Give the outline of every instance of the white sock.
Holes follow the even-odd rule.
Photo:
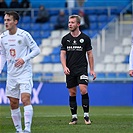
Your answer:
[[[73,114],[75,115],[72,115],[72,118],[77,118],[77,114]]]
[[[28,106],[24,106],[24,118],[25,126],[25,130],[29,131],[30,133],[31,129],[31,126],[33,114],[33,109],[32,105],[26,105]]]
[[[85,111],[84,116],[85,118],[86,116],[89,117],[89,113],[86,113]]]
[[[11,115],[14,125],[16,129],[16,130],[21,132],[22,131],[21,118],[21,114],[20,107],[17,109],[11,110]]]

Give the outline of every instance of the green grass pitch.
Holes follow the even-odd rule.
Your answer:
[[[71,116],[70,111],[68,106],[33,106],[34,110],[34,114],[32,126],[32,133],[133,133],[133,111],[132,107],[101,107],[91,106],[90,109],[90,118],[92,122],[92,124],[90,125],[86,125],[84,124],[82,107],[78,107],[78,121],[77,125],[70,125],[68,124],[71,118]],[[10,110],[9,106],[0,106],[0,133],[15,133],[15,129],[12,122],[10,114]],[[23,109],[21,106],[21,111],[23,112]],[[22,117],[22,124],[23,122],[23,117]]]

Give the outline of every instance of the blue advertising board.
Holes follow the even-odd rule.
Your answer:
[[[89,83],[88,89],[90,100],[90,105],[93,106],[132,106],[132,101],[133,87],[131,82],[124,83],[122,82],[114,82],[116,83],[110,82],[92,82],[94,83]],[[33,105],[69,105],[68,100],[69,102],[69,96],[67,88],[65,83],[52,83],[34,82],[34,86],[33,88],[31,101]],[[5,87],[6,83],[1,81],[0,84],[0,105],[7,105],[9,104],[9,100],[7,98],[5,94]],[[77,101],[78,105],[81,105],[81,97],[80,92],[78,87],[77,92]]]

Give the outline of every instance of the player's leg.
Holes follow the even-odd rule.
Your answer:
[[[85,124],[89,125],[87,124],[91,124],[91,122],[89,118],[89,96],[87,90],[87,85],[83,84],[79,84],[81,94],[82,98],[82,105],[84,113],[84,116]]]
[[[91,122],[89,118],[89,100],[88,89],[87,91],[88,87],[88,74],[86,69],[82,69],[81,73],[78,79],[78,80],[80,91],[82,98],[82,105],[84,113],[84,116],[85,124],[91,124]]]
[[[33,113],[33,108],[31,104],[31,92],[33,85],[32,81],[30,80],[29,79],[27,83],[27,80],[26,83],[21,83],[20,86],[21,96],[21,100],[24,106],[24,119],[25,127],[24,132],[30,133],[31,132],[31,128]]]
[[[11,111],[11,115],[14,125],[16,129],[16,132],[22,132],[21,117],[21,113],[19,105],[19,100],[20,94],[19,87],[16,82],[17,81],[9,79],[7,80],[6,91],[6,96],[9,98]]]
[[[25,129],[24,130],[28,132],[31,132],[31,128],[33,113],[33,107],[32,107],[30,99],[31,99],[30,96],[30,94],[28,93],[22,93],[21,96],[21,100],[24,106],[24,115]]]
[[[19,105],[19,99],[10,97],[8,97],[10,101],[11,112],[11,116],[15,127],[16,128],[16,132],[19,132],[17,133],[22,132],[21,118],[21,113]]]
[[[68,124],[76,124],[77,122],[77,107],[76,94],[76,87],[72,87],[74,88],[69,88],[69,103],[72,116],[72,119],[70,123]]]
[[[70,76],[71,75],[67,76],[66,80],[67,84],[67,86],[69,93],[69,104],[72,116],[72,120],[68,123],[71,124],[76,124],[77,122],[77,107],[76,94],[76,90],[77,82],[75,78]]]

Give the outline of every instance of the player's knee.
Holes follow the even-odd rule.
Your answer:
[[[69,91],[69,95],[72,96],[76,96],[76,91]]]
[[[26,94],[22,95],[21,100],[24,106],[31,104],[30,103],[30,95],[27,94],[25,95]]]
[[[86,94],[87,93],[87,89],[81,89],[80,91],[82,95]]]
[[[31,104],[30,103],[30,99],[26,97],[24,97],[23,99],[22,97],[22,102],[24,106]]]
[[[11,109],[17,109],[19,106],[19,100],[17,99],[10,99],[10,103]]]
[[[87,86],[85,85],[80,85],[80,93],[83,95],[87,93],[88,91],[87,90]]]
[[[72,92],[71,95],[72,96],[76,96],[76,92]]]

